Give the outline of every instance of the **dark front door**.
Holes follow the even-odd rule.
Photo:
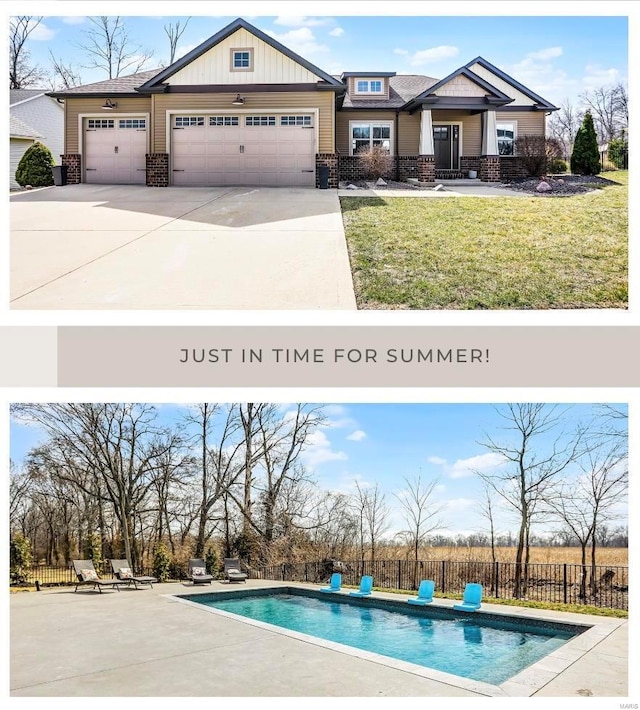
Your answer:
[[[444,170],[458,169],[459,165],[459,126],[455,125],[437,125],[433,127],[435,158],[435,168]]]

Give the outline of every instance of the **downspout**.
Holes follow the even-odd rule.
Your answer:
[[[398,183],[400,180],[399,155],[399,109],[396,109],[395,114],[394,142],[395,160],[395,179]]]

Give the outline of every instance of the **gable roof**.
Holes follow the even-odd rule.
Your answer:
[[[29,138],[34,139],[43,138],[44,136],[15,116],[11,114],[10,117],[10,137],[23,138]]]
[[[57,91],[49,92],[48,96],[56,97],[79,96],[92,96],[101,97],[117,95],[122,95],[139,96],[136,90],[140,85],[157,75],[159,70],[154,69],[112,79],[105,80],[81,86],[73,87]]]
[[[482,57],[480,55],[466,64],[464,68],[468,68],[478,64],[494,74],[507,83],[536,102],[536,106],[541,110],[546,110],[553,111],[558,110],[558,108],[526,87],[515,79],[493,65]]]
[[[45,95],[48,89],[10,89],[10,105],[12,106],[35,98],[41,95]]]
[[[241,18],[238,18],[198,46],[153,77],[137,89],[142,93],[151,93],[165,88],[160,85],[167,79],[234,33],[239,29],[244,29],[320,78],[329,86],[340,90],[344,90],[344,85],[339,81],[316,66],[312,64],[299,55],[293,52],[276,40]]]
[[[397,75],[389,78],[389,99],[381,98],[377,99],[367,98],[363,99],[346,94],[341,108],[401,108],[416,95],[423,92],[439,80],[431,77],[419,75]]]

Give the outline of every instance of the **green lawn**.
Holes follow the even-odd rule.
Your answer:
[[[362,309],[503,309],[626,308],[628,295],[628,172],[619,171],[602,175],[619,183],[587,194],[568,197],[536,197],[384,198],[350,197],[340,198],[358,305]]]

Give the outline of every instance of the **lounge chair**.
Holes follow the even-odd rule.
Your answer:
[[[410,604],[423,606],[429,604],[433,601],[433,595],[435,587],[435,582],[431,580],[422,580],[420,583],[417,597],[411,598],[406,601]]]
[[[213,576],[206,573],[206,565],[204,559],[190,559],[188,564],[189,570],[189,576],[194,585],[199,584],[211,583],[213,579]]]
[[[73,560],[74,569],[77,577],[77,581],[74,592],[82,585],[93,585],[93,590],[98,589],[101,594],[104,587],[110,587],[119,591],[119,586],[130,584],[129,582],[115,578],[109,579],[104,579],[99,577],[92,560]]]
[[[239,581],[246,582],[248,575],[241,570],[240,561],[234,558],[224,558],[224,573],[225,577],[230,583],[232,582]]]
[[[363,597],[371,595],[373,583],[373,579],[372,576],[366,575],[361,578],[360,587],[358,591],[354,591],[350,592],[350,596],[359,597]]]
[[[332,593],[339,592],[341,589],[342,574],[338,573],[332,573],[330,580],[330,586],[326,587],[320,588],[320,592],[328,593]]]
[[[483,590],[482,585],[477,583],[468,583],[464,590],[462,603],[454,605],[452,609],[468,612],[473,612],[477,610],[481,607],[481,603]]]
[[[136,590],[138,588],[137,584],[144,585],[148,584],[152,588],[153,583],[157,582],[157,578],[145,575],[134,575],[128,562],[126,559],[116,560],[111,559],[111,564],[113,572],[116,578],[120,580],[127,581],[130,585],[132,582]]]

